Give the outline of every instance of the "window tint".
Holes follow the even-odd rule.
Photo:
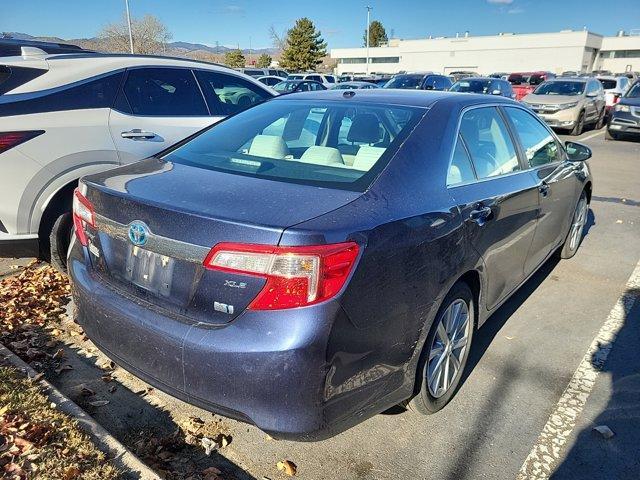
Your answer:
[[[475,174],[468,154],[463,142],[462,138],[458,136],[447,178],[447,185],[453,185],[467,182],[475,180]]]
[[[269,93],[261,88],[239,77],[210,71],[196,71],[196,75],[204,93],[211,110],[212,114],[225,115],[229,115],[234,114],[260,103],[272,96]]]
[[[0,110],[0,116],[5,116],[60,111],[86,109],[111,108],[122,78],[123,72],[117,73],[75,85],[71,85],[61,90],[54,89],[50,92],[42,91],[38,97],[4,104]]]
[[[278,71],[276,70],[268,70],[268,75],[277,76],[278,76]]]
[[[331,75],[327,75],[326,78],[327,82],[330,83],[335,83],[335,78]]]
[[[11,67],[0,65],[0,95],[10,91],[46,73],[48,71],[44,69],[21,67],[17,67],[13,66]]]
[[[516,151],[504,121],[497,110],[491,107],[468,110],[462,117],[460,132],[470,153],[478,178],[485,178],[513,172],[520,169]]]
[[[232,117],[199,135],[167,155],[167,160],[200,168],[287,182],[363,191],[384,167],[386,161],[424,113],[423,109],[382,105],[349,106],[341,102],[280,99],[262,104]]]
[[[124,92],[134,115],[165,116],[208,116],[208,111],[191,70],[185,69],[159,68],[144,68],[130,70],[124,87]]]
[[[561,160],[561,152],[556,141],[546,128],[531,114],[521,109],[506,107],[506,111],[514,126],[525,153],[528,162],[530,167],[536,167]]]
[[[316,75],[309,75],[304,79],[309,80],[311,80],[319,82],[322,82],[322,78],[320,76]]]

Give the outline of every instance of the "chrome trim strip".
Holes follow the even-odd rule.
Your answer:
[[[150,231],[145,244],[143,248],[158,254],[198,264],[202,264],[206,256],[212,248],[193,244],[158,235]],[[114,238],[130,243],[128,232],[130,224],[125,225],[96,213],[95,218],[96,228],[100,231]]]

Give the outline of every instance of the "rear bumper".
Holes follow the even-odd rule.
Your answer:
[[[37,236],[29,235],[10,235],[0,232],[0,257],[5,258],[37,257],[39,254],[39,241]]]
[[[615,112],[608,125],[609,131],[614,134],[635,135],[640,135],[640,117],[630,114]]]
[[[69,256],[69,268],[78,321],[90,339],[119,365],[156,387],[187,402],[226,416],[254,424],[275,437],[299,440],[319,440],[336,434],[363,419],[361,397],[355,401],[351,395],[331,399],[326,387],[327,376],[333,368],[328,368],[327,347],[334,322],[341,322],[344,313],[337,302],[328,302],[310,307],[276,312],[246,311],[230,323],[220,326],[185,323],[165,316],[151,307],[124,295],[101,281],[86,265],[85,250],[75,241]]]

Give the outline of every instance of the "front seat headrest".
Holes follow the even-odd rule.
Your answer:
[[[346,139],[351,142],[366,143],[371,144],[379,142],[381,139],[381,135],[378,118],[373,114],[358,114],[353,119]]]

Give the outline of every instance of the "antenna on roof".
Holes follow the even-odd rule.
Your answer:
[[[39,48],[30,46],[22,46],[21,49],[21,56],[26,57],[40,56],[44,56],[48,53]]]

